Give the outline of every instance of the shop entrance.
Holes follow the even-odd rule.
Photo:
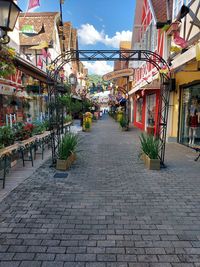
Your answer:
[[[60,142],[63,122],[62,110],[60,110],[58,103],[58,99],[60,92],[59,87],[60,89],[61,80],[59,76],[60,71],[64,65],[72,61],[141,61],[145,61],[151,63],[160,73],[160,94],[159,107],[157,116],[157,120],[156,135],[159,140],[159,157],[162,165],[164,166],[165,149],[166,135],[168,114],[169,102],[169,98],[171,86],[171,76],[170,69],[168,65],[164,59],[159,55],[151,51],[145,50],[71,50],[62,53],[52,62],[51,67],[48,73],[48,87],[49,101],[52,105],[49,105],[49,116],[51,133],[52,147],[52,163],[55,164],[56,163],[58,148]]]
[[[181,107],[180,126],[180,143],[191,147],[200,146],[200,91],[199,93],[200,84],[195,84],[197,85],[193,85],[183,88],[182,90],[181,99],[182,103]]]

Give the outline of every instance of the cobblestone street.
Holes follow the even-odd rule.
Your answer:
[[[176,159],[179,145],[168,146],[167,151],[174,151],[171,156],[167,154],[168,167],[159,171],[147,171],[138,157],[139,149],[138,132],[134,129],[128,132],[122,132],[117,124],[110,118],[104,118],[94,124],[91,133],[80,133],[81,139],[81,145],[78,159],[69,171],[67,178],[54,178],[55,170],[49,168],[50,162],[49,160],[15,189],[0,203],[0,266],[5,267],[37,267],[126,267],[185,267],[200,266],[200,163],[193,161],[193,155],[185,155],[180,159]],[[189,157],[189,161],[184,161],[184,157]]]

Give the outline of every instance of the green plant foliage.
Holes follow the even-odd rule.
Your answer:
[[[144,153],[149,156],[150,159],[158,159],[159,153],[159,140],[154,137],[153,135],[149,135],[142,133],[140,137],[141,148]]]
[[[123,128],[129,127],[128,126],[128,120],[124,117],[126,116],[122,116],[119,122],[120,126]]]
[[[65,116],[64,121],[65,123],[73,121],[72,120],[72,116],[68,114],[67,116],[66,114],[66,118]]]
[[[69,133],[64,135],[60,144],[58,148],[58,156],[60,160],[67,160],[68,157],[73,153],[75,153],[78,145],[79,140],[77,135],[73,133]]]
[[[15,135],[13,129],[11,127],[7,126],[4,126],[0,127],[0,143],[2,146],[6,146],[5,147],[13,144],[15,139]]]
[[[89,121],[85,121],[85,125],[84,123],[86,129],[90,129],[91,126]]]
[[[0,77],[6,78],[10,76],[11,75],[15,74],[16,70],[14,63],[14,59],[16,54],[14,49],[10,47],[6,46],[5,46],[1,48],[0,59]]]
[[[42,133],[46,130],[46,124],[43,122],[35,122],[33,124],[34,126],[33,131],[33,135],[43,134]]]
[[[77,100],[75,100],[75,101],[71,103],[71,112],[74,113],[79,113],[82,109],[82,104]]]

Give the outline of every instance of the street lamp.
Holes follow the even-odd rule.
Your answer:
[[[13,31],[14,27],[15,27],[16,21],[18,17],[21,10],[12,0],[0,0],[0,45],[3,44],[8,44],[10,40],[10,38],[7,34],[8,31]]]

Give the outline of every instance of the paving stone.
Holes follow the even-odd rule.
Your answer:
[[[60,261],[61,262],[57,261],[55,262],[53,261],[54,262],[48,261],[43,261],[41,267],[63,267],[64,266],[64,262]]]
[[[19,267],[20,263],[20,261],[1,261],[0,263],[0,267]]]
[[[36,261],[22,261],[20,265],[20,267],[41,267],[41,263],[42,264],[39,260],[38,262]]]
[[[199,201],[200,191],[198,175],[200,171],[200,166],[188,159],[184,152],[187,148],[174,144],[167,144],[167,168],[156,171],[147,171],[138,157],[140,146],[138,137],[139,133],[135,128],[128,132],[121,132],[115,122],[109,118],[100,120],[94,125],[89,137],[84,133],[79,133],[82,139],[80,156],[68,172],[68,179],[54,179],[55,170],[49,167],[51,161],[47,161],[13,191],[1,202],[0,209],[1,218],[0,225],[0,266],[8,267],[35,266],[76,267],[171,267],[199,266],[200,258],[200,244]]]

